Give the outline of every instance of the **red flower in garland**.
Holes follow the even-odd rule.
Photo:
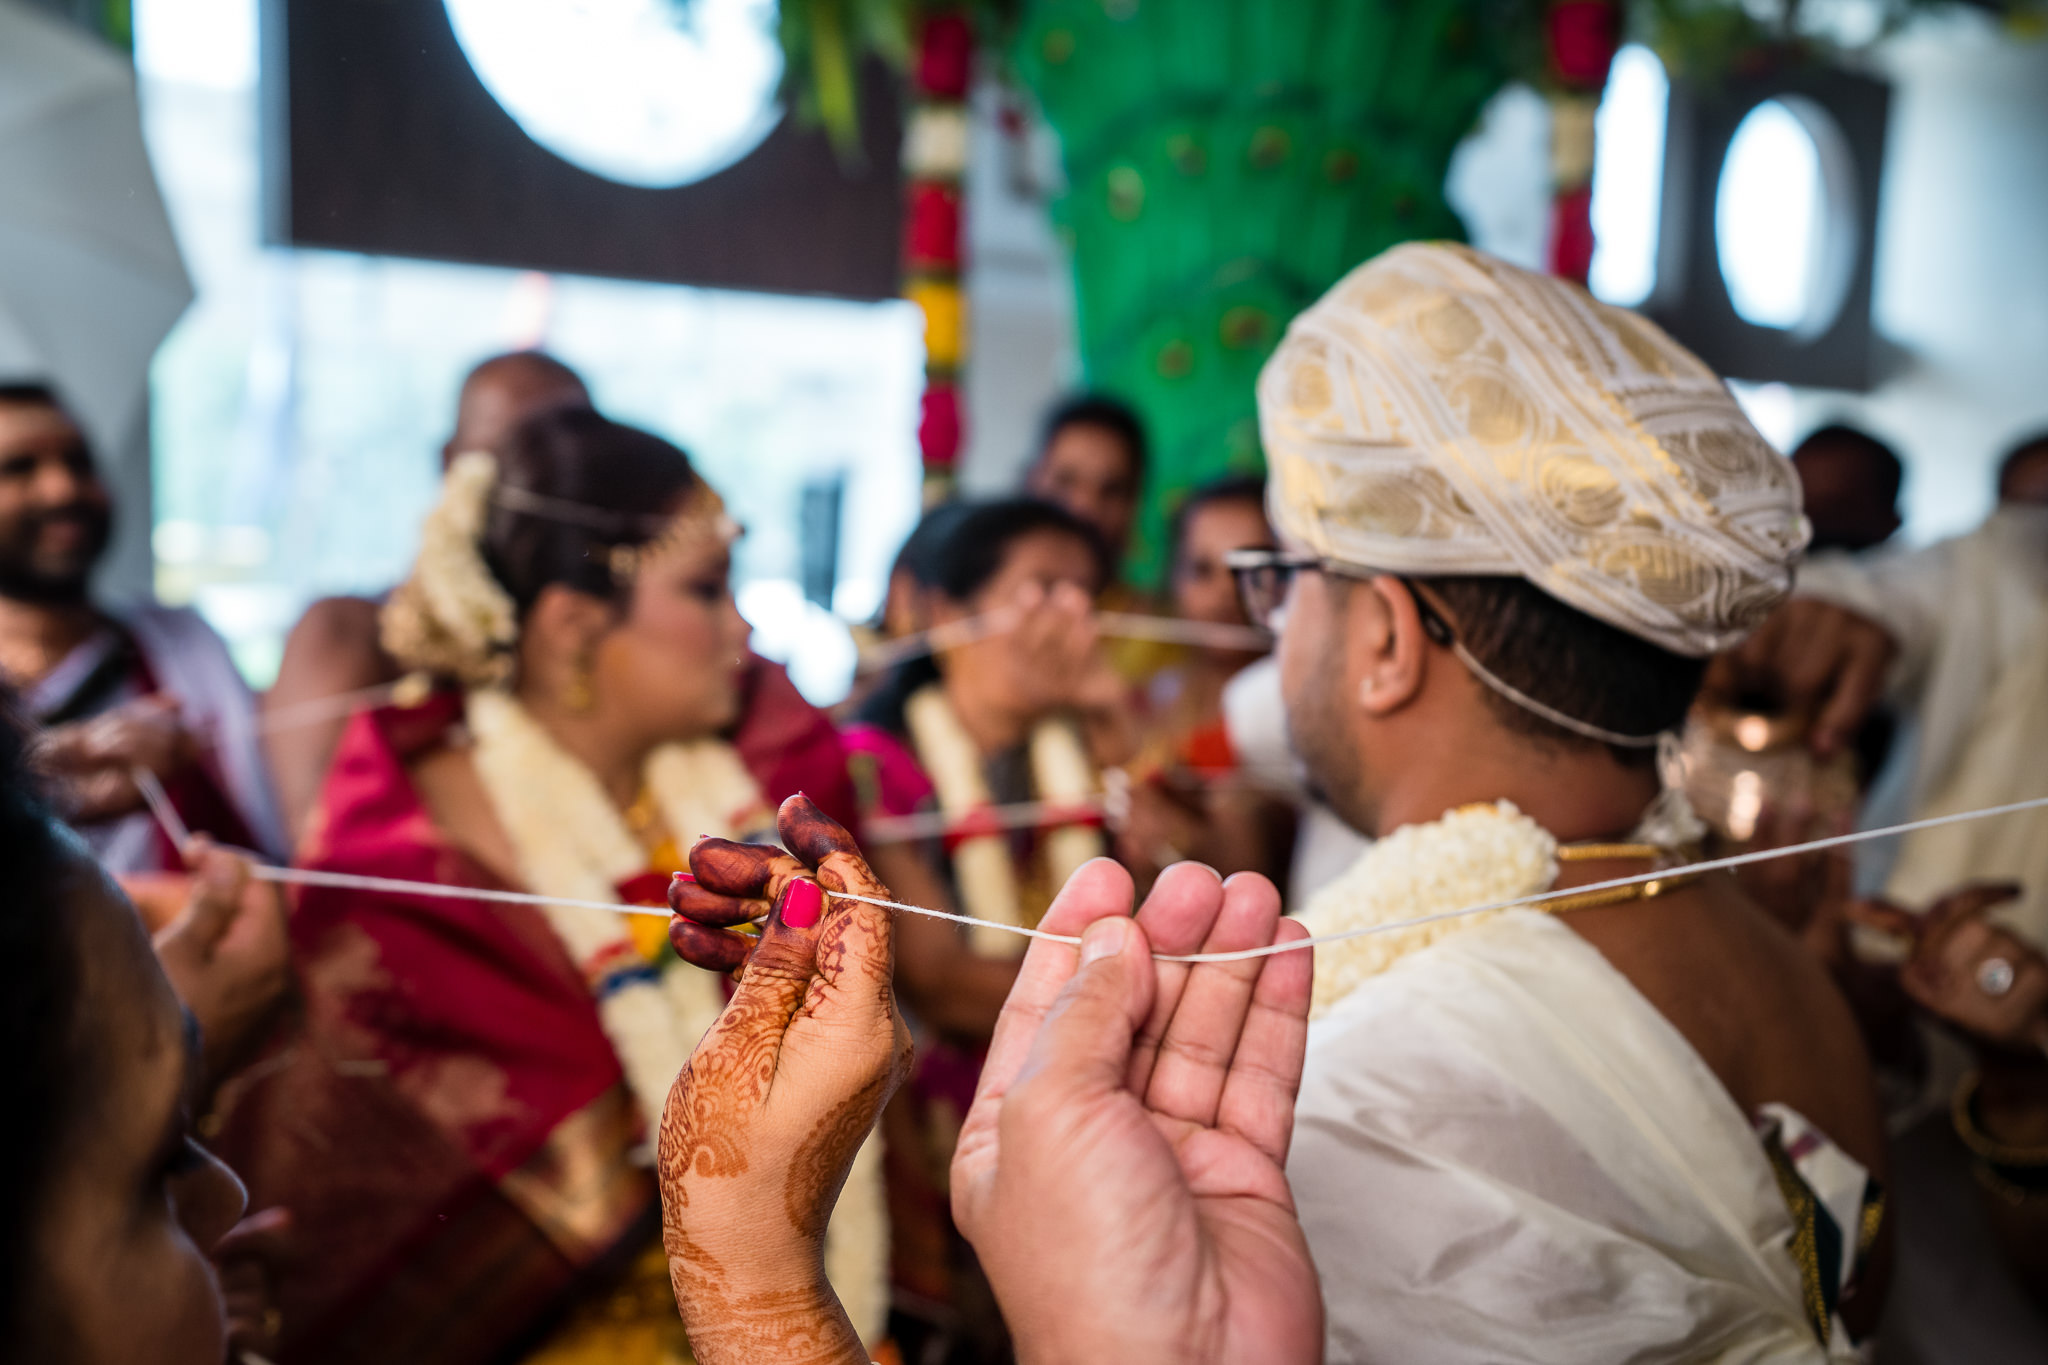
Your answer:
[[[964,15],[953,13],[932,18],[924,25],[917,62],[916,85],[928,96],[959,101],[965,98],[970,83],[974,43],[971,28]]]
[[[956,463],[963,441],[963,424],[957,389],[949,381],[931,379],[923,395],[919,439],[923,461],[928,467],[949,469]]]
[[[1555,73],[1568,87],[1595,91],[1604,85],[1619,41],[1621,19],[1619,6],[1610,0],[1561,0],[1551,6],[1547,18],[1549,52]]]
[[[1595,248],[1595,238],[1590,214],[1591,186],[1583,186],[1558,196],[1554,201],[1550,253],[1552,274],[1584,284],[1587,279]]]
[[[908,261],[914,267],[957,267],[960,261],[960,203],[958,190],[952,187],[929,182],[913,184],[910,190],[906,242]]]

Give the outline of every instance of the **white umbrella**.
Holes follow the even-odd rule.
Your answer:
[[[117,465],[146,452],[143,429],[150,358],[192,298],[192,291],[142,139],[134,71],[127,59],[87,34],[9,0],[0,0],[0,381],[37,380],[59,389],[105,458]],[[116,482],[133,487],[120,470],[108,471]]]

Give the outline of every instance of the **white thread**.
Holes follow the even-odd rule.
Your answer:
[[[175,848],[182,850],[192,837],[190,831],[171,802],[166,791],[153,771],[140,765],[133,765],[130,770],[131,778],[154,816]]]
[[[1259,628],[1139,613],[1097,612],[1093,619],[1100,636],[1259,652],[1270,650],[1274,641],[1272,634]],[[1005,607],[894,639],[862,653],[859,670],[870,674],[916,657],[939,652],[1016,628],[1020,615],[1014,608]]]
[[[402,681],[372,686],[323,697],[314,697],[259,714],[254,727],[260,735],[351,717],[358,709],[379,707],[394,701],[405,685]]]
[[[1627,735],[1580,720],[1543,703],[1516,688],[1487,669],[1460,641],[1452,639],[1451,646],[1456,656],[1479,681],[1513,704],[1555,725],[1586,738],[1611,745],[1635,749],[1647,749],[1659,746],[1661,734]]]
[[[2048,795],[1998,806],[1914,821],[1565,888],[1554,888],[1522,897],[1243,950],[1189,954],[1153,954],[1154,960],[1191,964],[1243,961],[1478,914],[1526,906],[1567,895],[1579,895],[1731,868],[1948,825],[2048,807]],[[633,914],[670,916],[667,909],[434,884],[369,876],[256,865],[251,875],[268,882],[390,892],[434,898],[510,904],[585,907]],[[1079,945],[1081,937],[989,921],[886,899],[828,890],[830,896],[953,923],[992,928],[1030,938]],[[155,815],[180,848],[189,838],[154,775],[137,767],[133,776]]]

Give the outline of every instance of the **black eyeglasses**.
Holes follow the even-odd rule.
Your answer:
[[[1295,554],[1275,549],[1239,549],[1226,554],[1225,561],[1233,575],[1246,617],[1252,624],[1277,634],[1284,623],[1284,608],[1295,576],[1304,569],[1365,581],[1391,576],[1408,588],[1415,602],[1425,633],[1439,646],[1450,647],[1456,638],[1453,629],[1413,580],[1402,574],[1345,564],[1315,556]]]

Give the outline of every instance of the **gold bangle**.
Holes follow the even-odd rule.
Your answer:
[[[1984,1132],[1974,1112],[1982,1078],[1981,1070],[1973,1069],[1965,1075],[1957,1087],[1951,1102],[1952,1125],[1959,1138],[1979,1160],[1993,1166],[2022,1169],[2048,1168],[2048,1145],[2025,1147],[2004,1143]]]

